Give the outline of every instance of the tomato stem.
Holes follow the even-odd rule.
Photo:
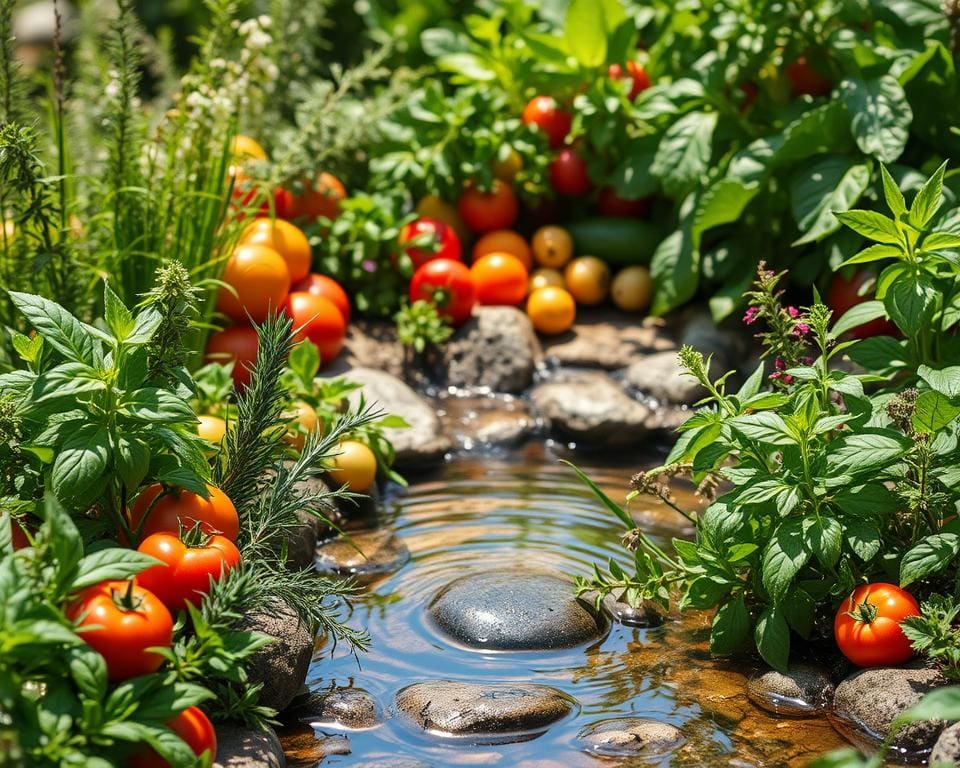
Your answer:
[[[121,610],[126,612],[139,610],[142,603],[142,599],[134,593],[135,582],[131,578],[127,583],[127,589],[122,593],[115,589],[111,589],[111,594],[114,604]]]
[[[876,620],[878,613],[878,606],[869,603],[866,599],[854,608],[854,610],[847,612],[847,615],[855,621],[870,625]]]

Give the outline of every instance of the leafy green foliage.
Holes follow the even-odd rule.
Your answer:
[[[405,304],[395,316],[397,325],[398,339],[402,345],[411,349],[418,355],[423,355],[429,347],[438,347],[452,335],[453,329],[448,319],[440,316],[434,303],[419,299],[411,304]]]
[[[921,604],[921,616],[906,618],[901,624],[904,633],[911,642],[916,652],[940,664],[944,675],[952,681],[960,680],[960,631],[956,626],[960,608],[955,598],[933,595]]]

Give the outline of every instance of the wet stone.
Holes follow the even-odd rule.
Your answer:
[[[323,573],[359,577],[372,577],[397,571],[409,560],[410,554],[405,544],[388,528],[350,534],[350,539],[339,537],[318,547],[314,561],[317,569]]]
[[[748,679],[746,689],[748,697],[758,706],[775,714],[800,717],[817,715],[828,710],[833,696],[834,688],[828,670],[816,664],[794,664],[786,674],[773,670],[758,671]]]
[[[477,649],[524,651],[566,648],[596,641],[606,635],[611,624],[604,613],[597,613],[588,601],[575,599],[572,585],[568,580],[548,574],[519,571],[470,574],[457,579],[438,592],[428,607],[431,619],[442,632],[458,643]]]
[[[661,402],[683,405],[692,405],[707,394],[705,390],[693,376],[686,375],[678,359],[677,351],[666,351],[648,355],[637,360],[624,370],[624,379],[628,385]],[[711,364],[711,374],[719,375],[717,364]]]
[[[334,687],[329,689],[310,693],[306,700],[296,705],[296,709],[288,714],[301,721],[315,726],[332,725],[353,729],[367,729],[379,725],[382,720],[382,714],[377,700],[365,689],[350,687]]]
[[[580,732],[578,739],[584,751],[594,754],[606,756],[662,755],[680,746],[685,741],[681,731],[673,725],[646,718],[615,718],[600,721],[589,726]]]
[[[611,595],[604,600],[604,605],[618,623],[627,626],[640,628],[657,627],[664,623],[664,616],[650,601],[637,606],[632,606],[628,603],[615,600]]]
[[[608,309],[578,309],[578,319],[570,332],[543,339],[544,353],[548,361],[564,365],[614,370],[626,367],[638,356],[655,351],[676,350],[676,345],[666,332],[663,321],[655,318],[647,318],[641,321],[622,312]]]
[[[469,736],[477,743],[506,743],[533,737],[545,731],[554,723],[569,715],[575,709],[575,702],[559,690],[545,685],[518,683],[470,683],[440,680],[415,684],[401,690],[396,697],[397,711],[422,730],[440,736],[461,737]]]
[[[286,764],[285,756],[276,733],[268,727],[259,731],[234,723],[217,723],[215,730],[217,741],[217,758],[213,764],[213,768],[284,768]]]

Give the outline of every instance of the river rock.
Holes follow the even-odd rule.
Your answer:
[[[296,696],[305,680],[314,650],[314,634],[285,603],[278,600],[272,612],[258,611],[247,614],[239,623],[238,629],[256,632],[272,637],[274,641],[254,653],[245,663],[250,682],[263,684],[259,697],[259,703],[279,711],[284,710]]]
[[[946,683],[938,670],[914,663],[906,667],[866,669],[854,673],[837,685],[834,697],[834,714],[864,732],[872,739],[880,741],[887,735],[892,721],[906,709],[917,703],[923,695]],[[899,731],[892,746],[910,753],[918,753],[932,748],[945,725],[939,721],[923,721],[907,725]]]
[[[217,758],[213,764],[214,768],[283,768],[287,765],[283,750],[277,735],[272,728],[267,727],[261,730],[256,730],[234,723],[217,723],[215,727],[217,742]]]
[[[443,432],[440,421],[432,405],[397,377],[379,370],[362,367],[350,369],[346,376],[349,380],[364,387],[351,394],[351,403],[356,407],[362,395],[368,405],[376,404],[387,414],[400,416],[409,424],[409,428],[397,429],[389,428],[384,430],[384,434],[392,443],[396,453],[396,468],[401,469],[420,469],[433,466],[442,461],[445,453],[451,449],[451,442]]]
[[[488,306],[479,308],[473,317],[458,330],[442,348],[442,362],[445,372],[444,379],[449,386],[461,388],[485,388],[495,392],[522,393],[532,382],[535,369],[543,354],[531,322],[525,313],[513,307]]]
[[[799,663],[792,666],[788,672],[784,673],[771,669],[757,672],[748,678],[746,689],[748,697],[758,706],[775,714],[801,717],[817,715],[828,710],[834,693],[834,688],[828,671],[819,665]]]
[[[316,550],[315,563],[318,570],[325,573],[362,578],[373,577],[399,570],[409,559],[410,554],[408,548],[390,529],[383,528],[375,530],[350,534],[349,538],[342,536],[320,545]]]
[[[378,725],[382,720],[382,712],[376,699],[367,691],[361,688],[347,687],[335,687],[319,691],[311,692],[306,700],[295,705],[287,714],[312,725],[334,725],[354,729],[367,729]]]
[[[402,379],[410,371],[405,371],[405,357],[404,348],[397,339],[396,323],[357,317],[352,319],[348,327],[341,352],[334,361],[323,369],[322,375],[329,376],[348,375],[354,368],[369,368],[388,373]]]
[[[625,382],[630,386],[663,403],[671,403],[685,405],[691,405],[705,396],[706,392],[696,380],[687,374],[680,364],[676,350],[651,354],[641,358],[632,363],[623,373]],[[712,364],[711,368],[715,373],[717,366]]]
[[[628,366],[639,356],[653,352],[676,349],[676,344],[667,334],[662,320],[655,318],[637,319],[618,311],[604,309],[583,311],[578,308],[578,319],[570,332],[545,339],[543,343],[545,356],[549,362],[555,362],[565,366],[585,367],[615,370]]]
[[[473,683],[442,680],[414,684],[400,691],[396,698],[397,711],[422,730],[445,736],[470,736],[485,742],[506,742],[541,733],[554,723],[570,714],[575,706],[574,701],[557,689],[545,685],[522,683]]]
[[[616,621],[626,626],[641,628],[645,628],[661,626],[664,622],[664,615],[652,602],[646,601],[637,606],[633,606],[628,603],[616,600],[613,595],[608,595],[604,600],[604,605]]]
[[[942,764],[952,766],[960,764],[960,723],[954,723],[943,730],[935,743],[929,758],[929,765],[934,766]]]
[[[650,719],[629,717],[602,720],[583,729],[577,737],[585,752],[605,756],[662,755],[681,745],[685,741],[681,732],[676,726]]]
[[[647,406],[634,400],[615,382],[601,372],[583,371],[562,373],[550,380],[536,386],[530,393],[534,408],[553,434],[563,439],[598,447],[633,445],[644,441],[649,433],[646,423],[652,412]]]
[[[609,631],[610,623],[605,614],[596,612],[589,602],[574,597],[571,581],[548,574],[520,571],[501,571],[466,575],[456,579],[438,592],[428,607],[429,614],[438,628],[455,641],[468,647],[490,650],[542,650],[571,647],[598,640]]]

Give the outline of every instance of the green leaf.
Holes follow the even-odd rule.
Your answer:
[[[320,355],[317,346],[307,338],[293,346],[288,358],[287,364],[297,378],[301,386],[305,389],[312,388],[312,383],[320,368]]]
[[[922,579],[947,567],[960,551],[960,536],[952,533],[942,533],[929,536],[913,547],[903,556],[900,566],[900,585],[905,587],[912,583]]]
[[[904,254],[901,248],[895,246],[882,244],[876,244],[867,247],[845,261],[841,265],[841,267],[858,264],[874,262],[890,258],[902,258]]]
[[[165,423],[192,422],[196,419],[195,413],[189,403],[168,390],[151,387],[147,387],[135,391],[120,402],[120,409],[127,415],[146,422]]]
[[[960,366],[953,366],[938,370],[925,365],[920,365],[917,372],[920,378],[927,383],[930,388],[950,398],[960,397]]]
[[[705,610],[713,607],[726,597],[732,585],[728,582],[720,579],[717,574],[709,574],[697,578],[690,584],[682,603],[684,607],[688,606],[697,610]]]
[[[868,300],[854,305],[837,320],[832,329],[834,336],[839,336],[870,321],[887,316],[883,302],[876,300]]]
[[[30,322],[47,343],[71,361],[93,366],[97,363],[94,338],[82,323],[59,304],[43,297],[19,292],[10,292],[10,296],[17,308]]]
[[[727,655],[735,652],[743,645],[749,633],[750,627],[750,618],[742,594],[723,604],[718,610],[713,621],[710,637],[710,650],[713,655]]]
[[[109,435],[106,428],[100,425],[87,424],[80,427],[66,440],[53,465],[51,476],[53,489],[59,499],[73,503],[77,497],[85,494],[100,478],[106,469],[110,454],[109,443]]]
[[[109,282],[104,279],[104,318],[108,327],[116,339],[122,343],[134,328],[134,320],[132,314],[117,295],[110,287]]]
[[[903,456],[911,445],[904,437],[891,430],[867,432],[846,435],[830,444],[827,455],[827,465],[830,471],[835,474],[873,472],[888,466]]]
[[[943,231],[939,231],[930,233],[923,238],[920,245],[923,252],[932,252],[942,250],[954,250],[960,248],[960,233]]]
[[[909,213],[909,223],[920,230],[931,220],[939,207],[942,199],[943,179],[948,161],[944,161],[918,192],[911,205]]]
[[[748,439],[772,445],[788,445],[796,443],[782,417],[778,414],[771,411],[760,411],[762,412],[748,414],[730,419],[727,423]]]
[[[695,111],[685,115],[668,128],[660,142],[650,172],[660,179],[665,192],[671,197],[680,198],[695,188],[708,169],[712,155],[712,140],[718,117],[716,112]]]
[[[695,295],[699,280],[699,254],[693,245],[691,228],[683,223],[680,229],[671,234],[660,243],[651,260],[651,272],[655,285],[655,291],[651,314],[659,316],[685,303]]]
[[[856,363],[871,371],[883,371],[908,367],[911,361],[905,343],[890,336],[879,336],[866,339],[859,342],[848,351],[848,356]]]
[[[82,558],[78,566],[78,572],[73,585],[76,590],[107,580],[124,580],[137,575],[147,568],[161,563],[155,558],[136,551],[118,548],[111,548],[98,551]]]
[[[18,355],[27,363],[33,363],[38,361],[43,347],[43,337],[37,333],[33,338],[17,332],[12,332],[10,336],[13,346]]]
[[[763,611],[758,618],[755,633],[755,637],[757,648],[762,658],[775,669],[785,673],[788,669],[790,646],[790,632],[788,624],[781,609],[774,606]]]
[[[764,587],[770,595],[775,606],[783,600],[797,575],[810,559],[810,553],[805,544],[801,520],[792,517],[781,524],[765,550],[762,567],[762,578]]]
[[[848,211],[835,211],[834,215],[845,225],[865,238],[889,245],[900,245],[902,237],[895,221],[877,212],[864,210],[850,210]],[[898,248],[896,253],[901,253]]]
[[[695,245],[699,247],[701,234],[714,227],[738,221],[746,207],[761,190],[761,186],[755,183],[748,185],[733,179],[723,179],[709,187],[700,198],[693,222],[693,234]]]
[[[115,469],[126,488],[131,491],[139,487],[149,470],[151,455],[149,448],[141,438],[119,435],[116,440],[115,461]]]
[[[840,96],[846,105],[851,117],[851,131],[858,146],[865,154],[872,156],[885,163],[895,162],[902,154],[909,136],[913,113],[903,88],[896,78],[888,74],[871,80],[845,79],[839,85]]]
[[[583,67],[595,68],[606,62],[608,34],[622,22],[622,18],[607,18],[607,12],[616,13],[610,3],[596,0],[572,0],[568,7],[564,28],[564,34],[569,51]]]
[[[806,545],[826,568],[832,569],[840,557],[843,539],[843,532],[840,524],[835,518],[822,514],[817,518],[809,518],[805,533]]]
[[[884,298],[884,305],[895,324],[909,336],[916,334],[931,321],[937,306],[938,292],[926,275],[920,275],[913,279],[902,279],[895,282]]]
[[[153,338],[163,321],[163,317],[159,311],[153,307],[148,307],[139,313],[136,318],[133,328],[129,335],[124,339],[125,344],[132,346],[141,346],[149,343]]]
[[[805,639],[809,639],[813,627],[816,611],[816,603],[810,595],[804,589],[793,589],[780,607],[789,626],[799,635]]]
[[[107,687],[107,671],[105,659],[102,655],[86,645],[79,645],[69,649],[67,653],[70,673],[82,695],[99,705],[105,695]]]
[[[870,184],[870,173],[867,165],[855,162],[853,158],[829,155],[799,171],[790,187],[791,204],[795,220],[803,235],[792,244],[800,245],[820,240],[839,229],[840,223],[833,212],[847,210],[860,199]]]
[[[878,527],[873,523],[866,520],[844,519],[843,523],[845,539],[850,548],[859,558],[865,562],[872,560],[880,551],[882,542]]]
[[[897,497],[884,485],[877,483],[869,483],[864,485],[846,486],[841,487],[834,495],[831,500],[841,511],[848,515],[860,518],[873,519],[896,511],[898,504]]]
[[[613,501],[584,473],[575,465],[570,462],[562,459],[561,462],[572,468],[579,478],[594,494],[604,505],[607,509],[611,512],[630,530],[636,529],[636,523],[629,514]]]
[[[887,169],[886,165],[881,163],[880,170],[884,195],[887,205],[894,217],[899,219],[899,217],[907,212],[905,200],[902,192],[899,186]]]
[[[912,422],[915,431],[930,434],[934,434],[952,422],[960,413],[960,406],[952,404],[949,398],[939,392],[931,391],[924,391],[917,397]]]

